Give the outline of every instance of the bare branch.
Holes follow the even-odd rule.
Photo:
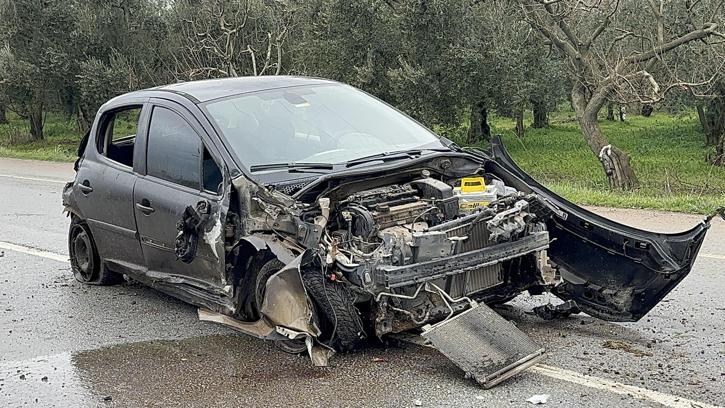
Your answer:
[[[652,50],[625,58],[625,61],[631,63],[639,63],[647,61],[659,55],[670,51],[678,47],[693,41],[706,38],[716,33],[717,25],[713,23],[708,23],[701,29],[691,32],[666,43],[656,46]]]

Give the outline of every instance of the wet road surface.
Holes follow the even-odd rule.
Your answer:
[[[546,323],[530,313],[531,307],[546,302],[549,298],[521,296],[497,310],[549,351],[543,366],[527,371],[488,391],[465,379],[460,370],[434,350],[410,344],[377,344],[354,354],[333,356],[330,368],[313,368],[306,357],[283,354],[270,344],[197,319],[195,308],[141,285],[129,283],[111,287],[88,287],[75,282],[65,258],[68,219],[61,215],[60,190],[73,173],[69,165],[0,159],[0,348],[0,407],[29,406],[120,406],[417,406],[530,406],[525,400],[535,394],[551,394],[546,406],[694,406],[725,405],[725,229],[725,222],[715,220],[692,273],[660,304],[638,323],[618,324],[602,322],[584,315]],[[703,217],[649,211],[594,209],[602,215],[640,227],[662,231],[675,231],[689,228]]]

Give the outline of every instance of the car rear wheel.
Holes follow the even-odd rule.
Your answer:
[[[112,285],[123,281],[123,275],[108,270],[102,266],[98,252],[90,230],[85,222],[74,216],[71,222],[68,239],[70,260],[73,273],[76,280],[82,283],[93,285]]]
[[[284,267],[284,263],[275,258],[268,261],[261,267],[257,275],[255,290],[255,300],[257,311],[261,314],[261,310],[266,288],[266,283],[271,276],[278,272]],[[274,342],[276,347],[282,351],[292,354],[300,354],[307,351],[306,345],[304,340],[279,340]]]

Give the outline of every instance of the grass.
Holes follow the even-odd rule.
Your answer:
[[[550,115],[551,127],[544,129],[527,128],[524,138],[518,138],[513,132],[514,122],[508,118],[494,117],[491,122],[493,133],[501,134],[511,155],[524,170],[559,194],[579,204],[631,208],[644,208],[691,213],[709,213],[725,204],[725,168],[712,166],[705,161],[706,150],[703,146],[703,137],[696,114],[671,115],[658,113],[649,118],[631,115],[626,122],[601,121],[602,129],[611,142],[629,153],[641,186],[638,191],[627,193],[610,191],[599,161],[586,145],[580,133],[572,112],[562,111]],[[80,136],[74,121],[52,113],[46,118],[45,141],[23,142],[28,132],[27,123],[16,116],[9,115],[10,124],[0,125],[0,156],[55,161],[73,161]],[[443,134],[455,140],[461,140],[466,127],[464,123],[458,128],[437,129]],[[530,123],[532,118],[526,117],[526,123]]]
[[[705,160],[707,151],[703,146],[703,136],[696,113],[677,115],[658,113],[649,118],[631,114],[626,122],[600,120],[604,133],[612,144],[621,148],[631,155],[631,161],[640,183],[639,191],[627,193],[609,191],[607,180],[599,162],[584,141],[572,112],[559,112],[552,115],[550,127],[545,129],[526,128],[525,137],[519,138],[513,133],[514,121],[504,118],[494,118],[491,125],[494,131],[502,135],[505,144],[511,155],[524,170],[559,194],[579,204],[631,208],[644,208],[691,213],[710,213],[719,207],[725,206],[725,168],[713,166]]]
[[[45,140],[29,142],[29,127],[27,121],[20,118],[16,115],[8,113],[8,124],[0,124],[0,156],[7,157],[53,161],[75,161],[77,148],[81,137],[75,122],[60,115],[48,114],[45,119],[44,134]]]

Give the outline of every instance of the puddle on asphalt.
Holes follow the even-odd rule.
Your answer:
[[[5,407],[14,407],[27,405],[34,406],[93,406],[95,397],[85,389],[72,363],[72,356],[68,353],[21,361],[0,363],[0,400]]]
[[[433,350],[422,350],[416,347],[390,348],[369,348],[353,354],[332,356],[330,367],[322,368],[312,366],[307,356],[290,355],[277,350],[272,344],[246,336],[233,334],[198,337],[181,340],[162,340],[124,344],[70,354],[61,354],[22,361],[0,363],[0,406],[96,407],[115,406],[215,406],[305,405],[312,401],[321,405],[339,405],[340,398],[354,405],[355,400],[367,403],[389,403],[390,394],[400,394],[399,381],[407,376],[410,382],[422,377],[438,381],[462,381],[462,372]]]

